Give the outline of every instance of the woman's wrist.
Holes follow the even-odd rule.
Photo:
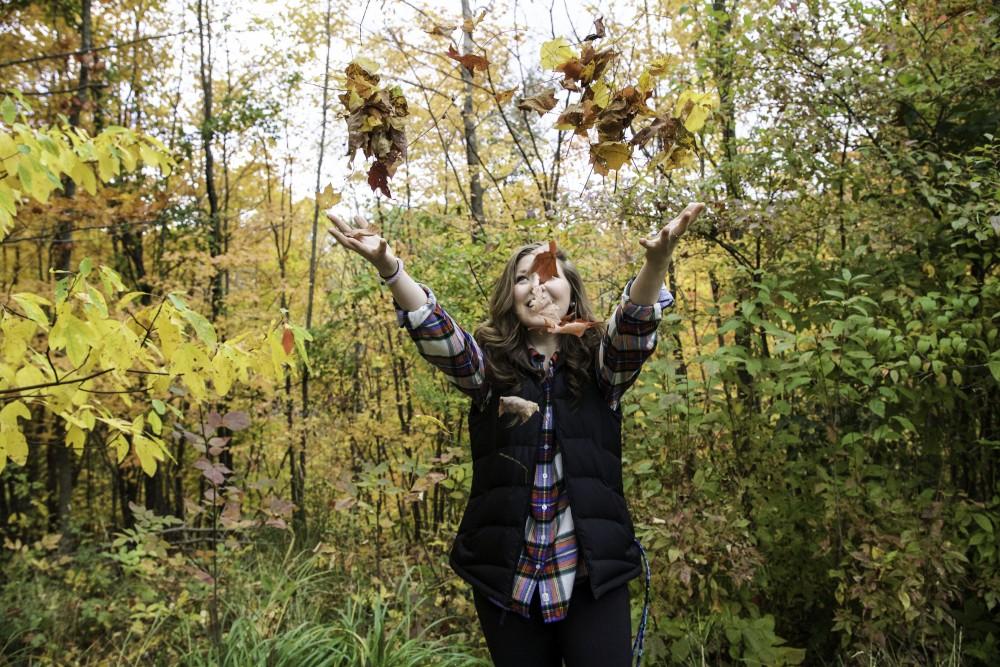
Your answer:
[[[400,260],[396,257],[392,256],[388,256],[381,261],[375,264],[376,269],[380,277],[384,280],[389,278],[398,271],[402,265]]]

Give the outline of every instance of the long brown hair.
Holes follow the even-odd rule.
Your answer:
[[[542,243],[532,243],[520,247],[513,254],[493,287],[489,305],[489,318],[475,330],[475,338],[487,356],[487,377],[494,385],[507,390],[519,390],[523,377],[532,375],[540,379],[544,372],[533,367],[529,359],[527,330],[517,316],[513,295],[518,262],[524,257],[538,249]],[[582,337],[562,335],[558,352],[569,374],[569,387],[575,399],[579,399],[585,385],[591,379],[600,341],[607,325],[603,324],[586,329]],[[557,249],[556,257],[571,288],[571,301],[576,303],[569,313],[579,319],[596,320],[579,273],[561,250]]]

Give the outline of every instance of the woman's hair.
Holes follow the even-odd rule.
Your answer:
[[[500,387],[519,390],[523,376],[532,375],[541,378],[544,371],[532,367],[529,359],[527,329],[517,316],[513,295],[518,263],[523,258],[539,248],[542,243],[532,243],[521,247],[512,255],[494,286],[490,300],[488,319],[476,329],[475,338],[485,353],[487,360],[487,375],[490,381]],[[560,341],[559,354],[569,374],[569,386],[575,402],[581,397],[585,385],[591,378],[599,344],[606,325],[602,324],[587,329],[582,337],[563,335]],[[571,317],[596,321],[579,272],[561,250],[557,250],[557,257],[571,289]]]

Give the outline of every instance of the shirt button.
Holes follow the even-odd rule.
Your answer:
[[[536,570],[540,570],[542,566],[541,564],[536,564],[535,567]]]
[[[547,510],[548,506],[547,504],[543,504],[542,507],[542,511]]]
[[[543,448],[544,450],[548,450],[549,448],[549,446],[548,445],[544,445]]]
[[[542,476],[543,479],[547,479],[548,478],[548,474],[547,473],[543,473]]]
[[[542,601],[546,601],[546,603],[549,599],[549,595],[546,593],[542,593],[541,596]]]

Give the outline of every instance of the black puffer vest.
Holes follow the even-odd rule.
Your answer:
[[[524,546],[524,527],[529,512],[537,449],[540,444],[544,395],[540,380],[526,377],[517,396],[538,403],[540,411],[522,425],[506,426],[515,420],[511,415],[498,416],[500,392],[496,391],[482,411],[473,404],[469,416],[473,469],[471,494],[451,552],[450,563],[455,572],[472,586],[502,602],[510,604],[517,562]],[[610,409],[592,377],[575,411],[563,363],[557,357],[552,392],[556,445],[562,455],[563,473],[576,532],[578,550],[584,560],[595,599],[641,574],[640,553],[634,541],[633,526],[622,491],[621,414]]]

